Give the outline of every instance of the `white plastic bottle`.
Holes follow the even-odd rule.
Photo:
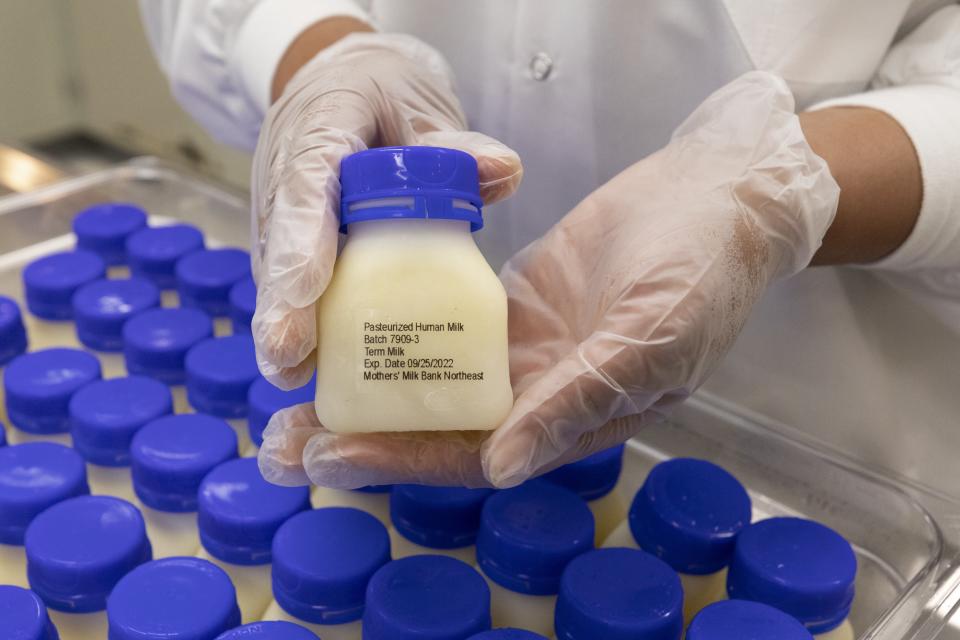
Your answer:
[[[726,569],[732,557],[737,536],[751,521],[751,501],[745,489],[730,473],[709,461],[687,458],[678,458],[662,462],[653,468],[633,500],[628,519],[609,536],[603,546],[640,548],[660,558],[678,572],[684,588],[684,620],[687,625],[696,613],[709,604],[725,598]]]
[[[0,296],[0,424],[6,423],[8,419],[6,414],[3,385],[4,368],[9,362],[26,351],[28,345],[27,336],[19,306],[14,300],[5,296]]]
[[[69,321],[73,319],[72,295],[83,285],[105,277],[106,265],[98,255],[88,251],[78,250],[51,254],[33,261],[24,268],[22,275],[27,308],[30,313],[25,319],[31,340],[31,346],[34,350],[53,347],[74,347],[79,345],[73,324]]]
[[[280,620],[297,623],[313,631],[324,640],[361,640],[361,623],[368,583],[377,570],[390,561],[390,543],[386,528],[370,515],[351,508],[332,507],[307,511],[293,517],[280,527],[274,539],[272,579],[273,599],[263,616],[263,620]]]
[[[417,555],[430,554],[447,555],[472,565],[476,564],[475,544],[480,524],[482,507],[493,491],[488,489],[468,489],[460,487],[438,487],[415,485],[395,485],[390,495],[391,537],[393,557],[397,559]]]
[[[22,587],[5,584],[0,584],[0,618],[3,622],[3,630],[6,637],[15,640],[59,640],[59,635],[55,626],[50,619],[45,606],[40,598],[33,592]]]
[[[248,457],[229,461],[219,465],[204,477],[198,492],[198,519],[200,538],[202,546],[197,555],[221,567],[232,579],[237,591],[238,600],[244,622],[259,620],[271,601],[270,579],[273,538],[280,526],[296,514],[309,508],[309,490],[305,487],[282,487],[268,483],[261,475],[255,458]]]
[[[477,543],[478,566],[486,577],[491,590],[493,623],[495,627],[517,627],[527,629],[549,637],[553,635],[554,609],[563,571],[571,560],[593,548],[594,530],[593,516],[585,502],[573,492],[541,480],[535,480],[511,489],[497,492],[488,498],[483,509]]]
[[[74,217],[72,227],[77,240],[77,247],[98,254],[110,268],[110,278],[127,278],[130,272],[127,266],[126,241],[130,235],[145,227],[147,223],[147,214],[141,207],[130,203],[106,202],[93,205],[81,211]]]
[[[251,623],[237,627],[218,636],[215,640],[320,640],[316,634],[300,625],[283,621],[264,621]]]
[[[258,377],[250,387],[248,393],[248,430],[253,449],[250,454],[262,444],[264,430],[275,412],[299,404],[312,402],[315,394],[315,378],[311,379],[306,385],[292,390],[281,390],[262,377]]]
[[[791,616],[773,607],[761,603],[743,600],[726,600],[709,605],[699,612],[686,631],[685,640],[738,640],[742,638],[781,640],[810,640],[814,638],[801,623]]]
[[[162,417],[147,424],[136,433],[130,447],[132,479],[138,505],[143,515],[156,558],[175,556],[195,555],[200,547],[197,519],[197,494],[203,478],[218,465],[236,457],[238,452],[235,432],[222,420],[202,414],[186,414]]]
[[[236,248],[218,248],[195,251],[178,260],[175,269],[177,289],[181,306],[199,308],[215,319],[215,336],[231,335],[229,294],[232,287],[238,282],[250,276],[250,256],[247,251]]]
[[[26,530],[25,542],[30,586],[44,601],[62,640],[88,640],[107,637],[106,603],[109,593],[121,578],[135,568],[151,559],[151,549],[139,511],[130,502],[107,496],[82,496],[60,502],[37,516]]]
[[[132,274],[152,281],[161,291],[162,307],[171,308],[179,306],[179,298],[176,292],[175,266],[178,260],[186,255],[204,248],[204,235],[196,226],[181,223],[163,226],[143,228],[127,237],[125,245],[127,259]]]
[[[854,640],[855,634],[848,618],[854,598],[857,558],[851,546],[841,535],[822,524],[800,518],[778,517],[756,522],[745,529],[739,535],[727,579],[727,592],[731,599],[756,601],[774,606],[798,619],[818,640]]]
[[[28,586],[26,571],[26,557],[23,545],[26,528],[38,514],[63,500],[89,493],[83,459],[74,450],[60,444],[43,442],[34,442],[0,448],[0,584]]]
[[[390,528],[390,497],[393,485],[377,485],[359,488],[354,490],[342,490],[319,486],[313,486],[311,493],[311,504],[314,508],[335,507],[347,507],[359,509],[372,515],[387,527]]]
[[[172,402],[169,390],[161,382],[142,376],[132,376],[92,382],[79,390],[70,399],[71,433],[74,447],[87,461],[87,475],[91,493],[116,496],[132,502],[136,501],[130,471],[130,446],[135,433],[149,422],[172,412]]]
[[[329,430],[339,432],[430,430],[488,430],[498,426],[513,404],[508,365],[506,293],[470,235],[482,225],[476,161],[461,151],[426,147],[393,147],[367,150],[345,158],[341,164],[341,228],[348,234],[330,283],[318,305],[317,416]]]

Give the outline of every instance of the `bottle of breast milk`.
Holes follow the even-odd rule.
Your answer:
[[[296,515],[279,528],[273,542],[273,561],[272,578],[273,600],[263,616],[263,620],[281,620],[300,624],[313,631],[324,640],[361,640],[361,622],[368,583],[376,571],[390,560],[390,544],[386,528],[373,517],[356,509],[333,507],[307,511]]]
[[[28,577],[31,587],[44,601],[62,640],[88,640],[107,637],[106,603],[108,594],[122,577],[138,566],[151,559],[151,549],[140,513],[133,505],[121,499],[105,496],[83,496],[62,501],[38,515],[28,527],[25,538]]]
[[[59,635],[55,626],[50,619],[45,606],[40,598],[32,591],[17,586],[5,585],[0,585],[0,618],[3,622],[3,630],[7,637],[16,640],[59,640]]]
[[[586,500],[595,517],[596,531],[595,543],[599,546],[616,527],[627,517],[628,500],[616,489],[622,467],[624,448],[623,444],[600,452],[576,462],[564,466],[544,475],[544,479],[573,491]]]
[[[511,628],[501,628],[487,631],[471,636],[466,640],[547,640],[544,636],[526,630]]]
[[[28,583],[26,573],[26,557],[23,545],[26,528],[36,516],[51,506],[67,499],[89,493],[83,460],[74,450],[60,444],[41,442],[34,442],[0,448],[0,584],[12,584],[26,587]]]
[[[86,459],[88,480],[92,494],[112,495],[132,502],[136,501],[130,472],[130,446],[135,433],[148,423],[173,411],[170,391],[160,382],[141,375],[92,382],[72,395],[69,406],[73,447]]]
[[[181,258],[176,265],[177,290],[181,306],[202,309],[215,319],[215,336],[230,335],[231,329],[229,317],[230,311],[229,293],[234,284],[250,276],[250,256],[247,251],[236,248],[219,248],[196,251]]]
[[[71,441],[70,434],[69,402],[75,392],[84,386],[101,378],[101,367],[96,357],[79,349],[51,348],[24,354],[14,359],[5,370],[4,383],[7,414],[14,429],[9,434],[10,443],[15,444],[26,441],[43,440],[54,441],[69,445]]]
[[[200,547],[197,519],[198,491],[203,478],[213,469],[224,462],[236,458],[238,453],[236,434],[223,420],[202,414],[186,414],[162,417],[147,424],[136,433],[130,445],[132,482],[138,499],[137,504],[143,515],[156,558],[176,556],[195,555]]]
[[[187,224],[174,224],[168,226],[144,228],[130,235],[126,240],[126,253],[131,272],[135,276],[148,279],[161,290],[162,306],[170,308],[180,306],[176,290],[175,266],[178,260],[187,254],[204,249],[204,235],[197,227]]]
[[[72,227],[77,239],[77,247],[98,254],[110,268],[110,277],[126,277],[130,275],[127,267],[126,240],[132,234],[146,226],[147,220],[147,213],[138,206],[127,203],[100,203],[92,206],[80,212],[74,217]]]
[[[25,267],[22,274],[27,307],[31,314],[25,318],[33,349],[79,345],[73,324],[69,321],[73,319],[72,296],[81,286],[106,277],[106,265],[99,256],[89,251],[78,250],[52,254],[33,261]]]
[[[210,414],[227,420],[237,433],[241,456],[252,450],[247,422],[249,390],[254,381],[260,377],[252,339],[248,334],[207,339],[196,344],[187,354],[185,361],[187,400],[196,411]]]
[[[851,545],[840,535],[824,525],[805,519],[781,517],[759,521],[746,528],[738,538],[727,581],[727,591],[731,599],[758,601],[773,606],[795,617],[819,640],[853,640],[855,635],[848,618],[853,601],[857,560]]]
[[[263,440],[263,432],[275,412],[299,404],[311,402],[315,394],[315,378],[311,379],[306,385],[289,391],[281,390],[262,377],[258,377],[249,388],[248,395],[248,427],[249,435],[254,447],[259,448]]]
[[[321,640],[313,632],[297,624],[283,621],[269,621],[252,623],[235,628],[218,636],[215,640]]]
[[[198,494],[198,523],[202,546],[197,555],[216,564],[226,571],[235,584],[241,611],[244,622],[259,620],[271,601],[270,577],[271,549],[274,536],[282,524],[296,514],[309,508],[309,490],[305,487],[282,487],[268,483],[261,475],[255,458],[241,458],[223,463],[208,473],[202,482]]]
[[[256,306],[256,287],[252,277],[247,277],[233,285],[229,294],[231,327],[234,334],[250,333],[252,321]]]
[[[726,600],[709,605],[697,614],[688,628],[685,636],[686,640],[740,640],[747,638],[754,640],[813,640],[810,632],[793,617],[773,607],[761,603],[742,600]]]
[[[390,528],[390,496],[394,485],[373,485],[351,490],[342,490],[319,486],[313,486],[311,493],[311,504],[314,508],[337,507],[348,507],[362,510],[377,518],[385,527]]]
[[[107,600],[107,612],[110,640],[210,640],[241,623],[235,589],[226,573],[211,563],[197,558],[178,557],[157,560],[143,564],[121,578]]]
[[[27,336],[19,307],[15,301],[5,296],[0,296],[0,424],[7,421],[2,384],[4,369],[9,362],[26,351],[27,347]]]
[[[424,147],[395,147],[368,150],[345,158],[341,164],[341,229],[346,232],[346,243],[318,307],[317,415],[328,430],[339,432],[430,430],[483,430],[497,427],[513,405],[508,364],[506,295],[502,285],[478,249],[470,233],[482,227],[476,160],[459,150]]]
[[[458,487],[438,487],[415,485],[395,485],[390,498],[390,513],[393,526],[390,531],[394,559],[416,555],[429,554],[447,555],[472,565],[476,564],[475,544],[479,528],[483,506],[493,491],[486,489],[470,489]]]
[[[497,492],[488,498],[483,508],[477,542],[477,558],[479,567],[486,577],[491,590],[494,627],[521,627],[551,637],[553,633],[554,609],[563,570],[572,559],[593,548],[594,526],[592,514],[584,501],[572,492],[541,480],[535,480],[512,489]]]
[[[669,565],[647,553],[636,549],[617,548],[595,550],[582,555],[570,562],[563,574],[555,615],[557,637],[566,640],[593,640],[601,638],[608,640],[632,639],[643,640],[680,640],[683,630],[682,600],[683,594],[679,577]]]
[[[123,327],[124,359],[126,370],[132,375],[142,375],[151,377],[169,386],[173,398],[175,413],[184,413],[189,411],[186,393],[186,355],[191,348],[203,340],[212,337],[213,329],[212,321],[206,313],[198,309],[178,308],[174,309],[150,309],[128,320]]]
[[[604,543],[604,547],[627,547],[640,548],[662,559],[680,574],[684,590],[684,619],[686,625],[701,608],[724,597],[726,572],[738,533],[749,524],[751,517],[751,502],[745,489],[733,476],[720,467],[705,460],[679,458],[659,463],[650,473],[632,503],[628,520],[620,525]]]

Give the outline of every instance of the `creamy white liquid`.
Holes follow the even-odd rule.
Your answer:
[[[171,393],[174,413],[178,414],[187,413],[193,413],[193,409],[189,404],[187,397],[186,388],[184,385],[174,385],[169,387]]]
[[[6,432],[8,444],[13,445],[31,442],[53,442],[72,447],[72,438],[70,433],[36,434],[23,431],[11,425]]]
[[[476,546],[471,546],[449,549],[442,549],[426,547],[411,541],[391,527],[388,531],[391,542],[391,555],[394,560],[417,555],[443,555],[460,560],[472,566],[476,566]]]
[[[335,507],[352,507],[366,512],[378,519],[388,530],[391,526],[389,504],[390,492],[376,493],[332,489],[324,487],[314,486],[311,492],[311,504],[312,508]]]
[[[166,308],[176,308],[180,306],[179,301],[179,296],[176,290],[171,289],[161,291],[160,300],[161,307]]]
[[[239,418],[237,419],[228,419],[227,421],[236,433],[238,442],[238,451],[241,456],[245,456],[252,446],[252,442],[249,435],[248,423],[246,418]]]
[[[595,524],[595,546],[600,546],[607,538],[627,517],[629,509],[629,503],[618,489],[614,489],[602,497],[588,502],[587,504],[594,516]]]
[[[107,267],[107,279],[127,279],[131,277],[131,272],[129,266],[125,265],[116,265]]]
[[[232,324],[229,317],[218,317],[213,319],[213,332],[215,337],[219,337],[232,335]]]
[[[28,334],[30,352],[52,347],[79,347],[80,343],[76,335],[74,324],[70,321],[50,321],[39,318],[29,313],[24,313],[23,318]]]
[[[404,219],[352,223],[332,278],[318,305],[318,354],[316,408],[321,422],[333,432],[352,432],[427,430],[485,430],[497,427],[510,410],[513,400],[508,368],[506,295],[502,285],[476,246],[466,222]]]
[[[100,466],[88,462],[86,466],[88,483],[91,494],[115,496],[136,504],[137,500],[132,483],[131,471],[129,466],[117,467]]]
[[[59,632],[60,640],[106,640],[108,631],[108,622],[106,610],[81,614],[60,612],[48,607],[49,616]]]
[[[26,574],[26,561],[25,548],[21,545],[11,545],[0,543],[0,584],[6,584],[18,586],[25,588],[30,588],[28,582]]]
[[[491,595],[491,611],[493,628],[506,627],[513,627],[529,630],[550,638],[554,637],[554,612],[557,599],[557,595],[532,595],[519,593],[509,590],[484,576],[490,589]]]
[[[168,512],[160,511],[144,505],[139,500],[134,503],[140,510],[144,519],[147,533],[152,545],[154,559],[176,556],[193,556],[197,554],[200,546],[196,512]]]
[[[241,612],[242,620],[244,624],[264,619],[263,615],[272,600],[271,575],[271,564],[255,565],[239,565],[224,562],[212,556],[201,546],[195,556],[214,563],[225,571],[231,579],[237,591],[237,599]]]
[[[845,620],[840,626],[826,633],[813,635],[816,640],[855,640],[855,635],[854,630],[849,620]]]
[[[107,379],[122,377],[127,374],[123,353],[116,352],[90,351],[100,360],[102,371],[102,378]]]
[[[294,617],[281,608],[276,601],[272,601],[261,619],[265,621],[285,621],[298,624],[312,631],[324,640],[362,640],[362,629],[360,620],[342,624],[332,625],[323,625],[307,622]]]

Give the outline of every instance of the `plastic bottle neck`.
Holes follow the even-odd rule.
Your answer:
[[[398,219],[381,219],[357,222],[347,225],[347,243],[364,242],[368,240],[387,240],[393,242],[414,242],[418,244],[433,242],[469,244],[475,248],[469,222],[456,220],[437,219],[396,218]]]

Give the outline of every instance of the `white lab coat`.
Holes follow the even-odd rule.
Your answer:
[[[273,69],[288,44],[308,25],[329,15],[355,15],[383,30],[412,33],[438,48],[451,62],[471,127],[499,138],[520,152],[526,171],[524,184],[513,201],[491,208],[478,242],[495,265],[541,234],[598,185],[665,143],[674,127],[710,92],[748,69],[759,68],[781,73],[797,96],[798,108],[841,103],[874,106],[896,118],[915,142],[923,172],[924,200],[919,223],[905,246],[871,269],[813,269],[773,288],[759,306],[730,356],[707,384],[707,388],[837,445],[853,455],[950,490],[960,481],[960,469],[952,455],[960,450],[960,99],[960,7],[951,0],[417,0],[186,0],[162,2],[141,0],[148,31],[177,99],[218,138],[251,149],[267,104]]]

